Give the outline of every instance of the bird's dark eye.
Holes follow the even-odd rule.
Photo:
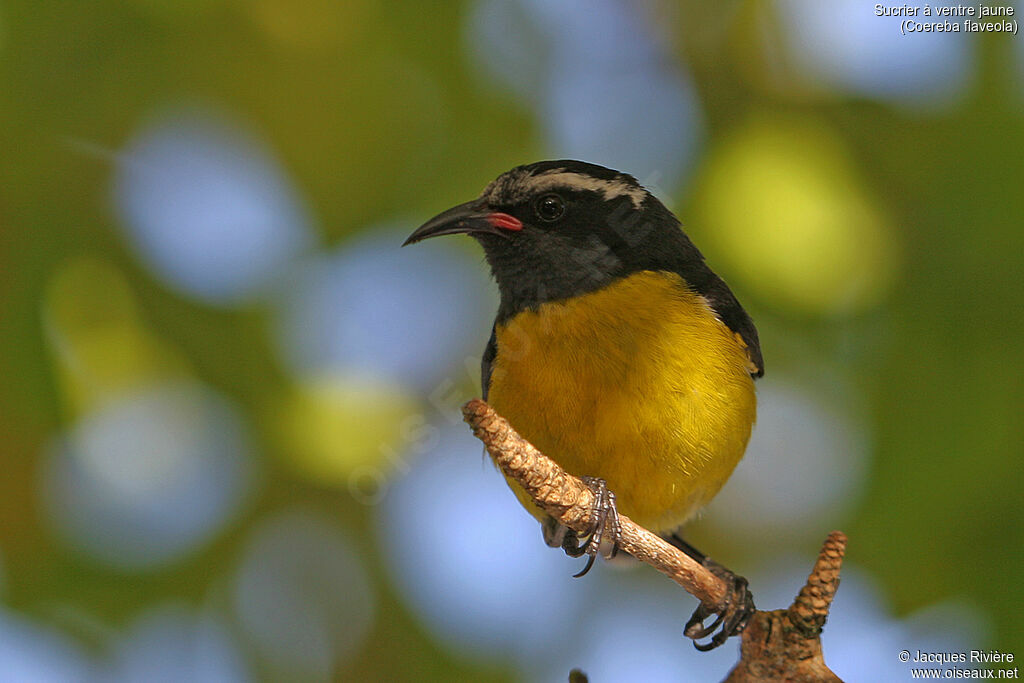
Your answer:
[[[535,204],[535,210],[539,218],[546,222],[552,222],[557,220],[562,217],[565,212],[565,204],[561,197],[555,194],[546,194],[538,199]]]

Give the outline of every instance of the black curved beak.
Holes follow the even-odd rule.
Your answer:
[[[508,232],[522,230],[522,223],[517,219],[507,214],[491,211],[478,199],[455,206],[432,218],[415,230],[405,241],[402,247],[432,237],[455,234],[487,233],[509,238]]]

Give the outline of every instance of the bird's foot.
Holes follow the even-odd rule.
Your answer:
[[[621,537],[621,528],[614,493],[608,490],[605,480],[593,477],[581,477],[582,481],[590,488],[594,495],[594,502],[591,512],[591,527],[588,533],[582,535],[557,522],[554,518],[548,517],[542,525],[545,541],[549,547],[561,547],[570,557],[580,557],[585,554],[589,556],[586,565],[574,578],[582,577],[591,569],[606,537],[610,535],[610,546],[604,550],[604,557],[608,560],[617,554]]]
[[[708,651],[719,647],[731,636],[741,633],[756,610],[746,579],[735,574],[721,565],[705,557],[701,563],[711,572],[725,581],[729,587],[725,600],[720,609],[710,608],[703,604],[699,605],[687,623],[684,631],[685,635],[693,640],[695,648],[700,651]],[[706,627],[703,622],[713,614],[717,617]],[[701,644],[696,641],[712,635],[711,641]]]

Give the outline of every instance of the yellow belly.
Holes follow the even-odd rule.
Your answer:
[[[574,475],[602,477],[616,495],[620,511],[651,530],[665,532],[678,528],[717,493],[743,455],[755,417],[756,401],[744,347],[726,325],[717,319],[703,298],[693,293],[676,274],[646,271],[637,273],[600,290],[565,301],[542,304],[537,311],[521,312],[496,329],[497,354],[492,371],[488,400],[524,437]],[[529,508],[524,492],[512,487]]]

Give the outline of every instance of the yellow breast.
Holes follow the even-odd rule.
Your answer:
[[[523,312],[496,328],[497,354],[492,371],[488,400],[523,436],[573,474],[603,477],[617,497],[620,511],[653,531],[672,531],[686,521],[717,493],[743,455],[755,417],[756,401],[744,347],[728,327],[717,318],[704,299],[691,291],[677,274],[642,271],[595,292]],[[514,487],[524,504],[526,495]]]

